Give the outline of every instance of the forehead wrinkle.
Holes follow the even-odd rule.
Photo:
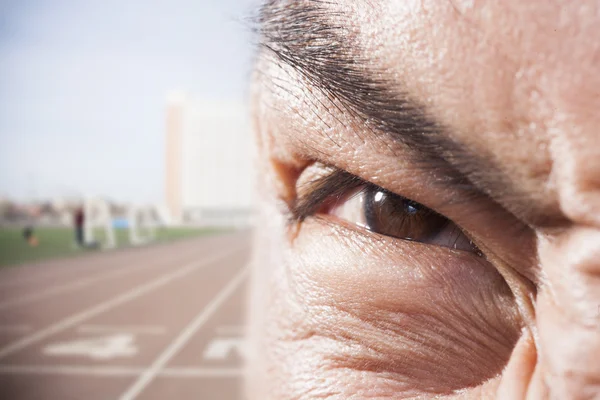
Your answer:
[[[387,138],[404,146],[416,166],[427,173],[435,184],[473,198],[488,197],[501,206],[518,214],[537,214],[531,198],[514,186],[509,176],[490,160],[470,151],[462,144],[455,141],[444,126],[420,103],[401,90],[393,90],[399,83],[387,79],[385,71],[378,71],[373,67],[374,63],[360,52],[361,47],[349,16],[334,8],[338,2],[318,0],[268,0],[261,9],[258,20],[261,47],[280,68],[292,68],[309,87],[317,89],[334,106],[324,108],[334,119],[339,120],[336,111],[358,121],[373,140]],[[534,220],[544,219],[543,215],[535,215]]]
[[[318,0],[295,1],[285,0],[270,0],[263,6],[259,20],[260,25],[261,45],[266,51],[274,55],[280,64],[291,67],[313,87],[321,91],[337,110],[359,120],[377,138],[381,132],[387,133],[413,151],[423,166],[438,175],[439,180],[466,188],[469,184],[444,156],[456,161],[467,157],[456,157],[463,153],[462,148],[445,136],[441,127],[414,101],[410,100],[406,94],[393,92],[391,83],[368,72],[371,63],[355,52],[358,47],[353,39],[354,35],[343,21],[343,14],[329,9],[332,3]],[[476,170],[482,169],[478,164]]]

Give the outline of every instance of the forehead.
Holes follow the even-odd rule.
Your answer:
[[[527,152],[537,149],[559,118],[557,113],[567,113],[588,118],[592,107],[596,108],[600,84],[597,68],[600,55],[600,27],[597,2],[529,2],[517,1],[489,2],[470,0],[427,1],[396,0],[383,2],[354,2],[354,24],[359,29],[363,49],[379,68],[393,75],[397,83],[434,109],[436,115],[453,128],[453,132],[468,141],[493,140],[496,147],[507,141],[528,144]]]
[[[598,2],[527,2],[511,0],[501,2],[469,1],[388,1],[371,8],[371,14],[365,12],[369,7],[356,14],[356,23],[364,33],[364,48],[381,68],[393,74],[397,82],[427,104],[458,140],[472,147],[503,168],[519,187],[540,202],[555,203],[555,195],[541,189],[554,186],[546,184],[551,180],[557,152],[561,153],[575,137],[593,137],[599,121],[596,109],[600,98],[600,76],[597,72],[600,41],[593,39],[600,37]]]
[[[449,0],[331,1],[308,0],[298,1],[273,1],[270,6],[291,8],[280,24],[295,24],[298,36],[313,32],[311,18],[326,19],[334,26],[341,27],[345,41],[351,44],[351,57],[364,61],[364,67],[372,75],[381,77],[395,91],[407,94],[425,107],[447,130],[452,139],[499,166],[520,190],[547,207],[556,208],[556,197],[550,182],[556,157],[553,153],[553,143],[567,144],[574,137],[593,137],[600,121],[596,109],[599,102],[600,76],[596,72],[600,54],[600,26],[597,22],[598,5],[593,2],[525,2],[514,0],[495,2]],[[315,12],[308,14],[301,12],[302,6],[307,6]]]

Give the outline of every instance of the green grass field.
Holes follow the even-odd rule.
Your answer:
[[[11,266],[29,262],[55,258],[66,257],[79,254],[92,253],[98,250],[89,250],[81,249],[75,246],[74,233],[71,228],[56,228],[44,227],[35,229],[35,234],[39,241],[38,247],[30,247],[24,239],[20,228],[0,228],[0,267]],[[165,228],[157,230],[156,240],[152,243],[170,241],[195,236],[213,234],[221,232],[215,229],[208,229],[181,227],[175,228]],[[126,229],[115,230],[115,236],[118,248],[130,246]],[[102,232],[98,232],[97,238],[102,240]]]

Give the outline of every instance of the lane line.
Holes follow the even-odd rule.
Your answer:
[[[39,292],[12,298],[11,299],[0,303],[0,310],[13,306],[25,304],[45,299],[54,295],[67,293],[87,287],[103,281],[109,280],[139,271],[146,268],[158,267],[155,265],[151,266],[145,265],[140,265],[133,267],[129,267],[125,269],[118,270],[111,273],[106,273],[98,274],[94,276],[80,279]]]
[[[215,331],[216,334],[220,336],[226,336],[230,335],[235,336],[244,336],[246,330],[245,326],[241,325],[226,325],[222,326],[219,326]]]
[[[164,326],[124,325],[97,325],[85,324],[87,325],[82,325],[77,328],[77,331],[83,333],[130,333],[134,334],[157,335],[162,335],[166,333],[166,329]]]
[[[28,325],[16,324],[14,325],[0,325],[0,333],[26,333],[32,330],[32,327]]]
[[[8,307],[12,305],[17,305],[42,299],[57,294],[67,293],[82,288],[92,285],[98,282],[133,273],[145,269],[149,269],[158,267],[164,262],[172,261],[172,256],[158,258],[155,256],[150,258],[151,262],[142,264],[138,266],[130,266],[127,264],[137,263],[141,254],[131,254],[119,263],[102,268],[100,272],[90,277],[84,277],[76,276],[71,279],[67,279],[67,284],[56,286],[47,290],[10,299],[0,303],[0,309]],[[101,265],[97,265],[96,268],[80,268],[78,272],[89,270],[93,272],[100,269]],[[194,248],[192,252],[188,251],[189,255],[193,255],[198,254],[198,250]],[[72,274],[73,268],[62,272],[68,272]],[[163,256],[165,252],[158,255]],[[44,280],[40,279],[38,281],[42,282]],[[150,253],[145,256],[153,255]],[[111,262],[104,262],[109,264]]]
[[[76,272],[75,280],[81,274],[98,270],[104,271],[108,268],[114,268],[113,266],[119,264],[127,264],[139,257],[139,253],[114,254],[116,260],[111,259],[99,261],[97,258],[97,253],[88,255],[92,260],[86,259],[85,253],[81,253],[81,260],[77,257],[61,261],[57,260],[53,261],[51,266],[38,266],[24,265],[15,267],[21,275],[17,275],[13,277],[4,278],[0,275],[0,288],[22,286],[34,283],[42,283],[49,277],[67,278]],[[77,261],[78,265],[72,265]],[[31,269],[35,269],[35,271],[27,271]],[[56,271],[52,270],[59,269]]]
[[[75,271],[77,275],[86,273],[87,272],[94,272],[88,270],[94,270],[110,268],[114,263],[106,261],[98,264],[84,264],[83,266],[76,268],[74,266],[66,264],[60,266],[61,269],[57,271],[46,271],[48,270],[26,272],[33,275],[24,276],[18,275],[14,278],[5,280],[5,281],[0,280],[0,288],[11,288],[17,286],[26,286],[35,283],[42,283],[50,277],[55,278],[62,278],[67,277]],[[17,266],[14,268],[30,269],[29,267]],[[132,254],[128,259],[135,258]],[[25,272],[18,271],[22,274]],[[43,267],[35,267],[42,269]]]
[[[0,374],[39,375],[63,375],[78,376],[76,375],[91,376],[118,377],[125,376],[138,376],[143,372],[143,368],[132,367],[110,366],[87,366],[65,365],[51,365],[47,366],[41,365],[0,365]]]
[[[132,400],[142,392],[146,387],[160,372],[165,366],[185,345],[202,326],[235,291],[241,284],[248,274],[249,268],[244,267],[210,302],[180,333],[159,356],[129,388],[120,397],[121,400]]]
[[[171,367],[170,368],[166,368],[159,371],[158,376],[162,377],[179,378],[197,378],[201,377],[205,378],[222,377],[241,377],[243,373],[243,368],[237,368],[233,367],[227,368],[203,368]]]
[[[37,343],[50,336],[68,329],[96,316],[135,299],[139,297],[186,275],[201,267],[210,265],[214,262],[232,255],[242,250],[247,246],[243,246],[231,251],[223,252],[203,260],[190,263],[173,272],[165,274],[158,278],[138,286],[116,297],[65,318],[56,323],[13,342],[0,349],[0,359],[16,352],[30,345]]]
[[[143,367],[119,366],[90,366],[68,365],[0,365],[0,374],[27,375],[57,375],[80,376],[121,377],[137,377],[143,374],[147,370]],[[234,367],[228,368],[177,367],[173,368],[166,368],[159,372],[158,376],[172,378],[202,378],[225,377],[239,377],[243,374],[243,369]]]
[[[173,251],[179,252],[193,247],[197,250],[197,246],[191,246],[198,240],[198,245],[208,250],[213,242],[219,242],[225,237],[239,237],[238,233],[234,234],[202,237],[202,236],[182,239],[175,242],[157,242],[154,246],[145,248],[135,247],[121,249],[114,252],[104,253],[102,259],[99,253],[82,253],[78,256],[62,260],[61,259],[44,261],[40,264],[36,262],[15,266],[16,270],[0,268],[0,288],[20,286],[35,283],[42,283],[49,277],[78,278],[80,272],[94,272],[98,270],[103,270],[115,264],[127,264],[139,257],[138,250],[142,250],[148,254],[154,256],[162,254],[166,247],[174,247]],[[105,260],[107,254],[110,258]]]
[[[41,278],[36,275],[36,276],[26,278],[16,279],[12,279],[15,281],[0,281],[0,289],[3,288],[9,288],[15,286],[24,285],[28,283],[38,281],[42,281],[49,276],[56,276],[56,274],[42,274]]]

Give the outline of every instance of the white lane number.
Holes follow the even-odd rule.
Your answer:
[[[135,335],[127,333],[120,333],[106,336],[54,343],[47,346],[43,349],[43,354],[50,356],[75,356],[97,360],[107,360],[117,358],[127,358],[132,357],[138,354],[138,349],[135,343]]]

